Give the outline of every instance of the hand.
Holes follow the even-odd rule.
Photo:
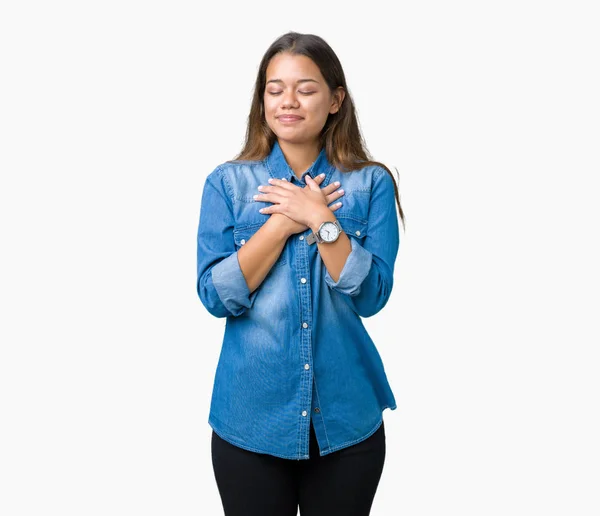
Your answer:
[[[306,226],[310,226],[315,213],[321,212],[328,207],[328,202],[327,197],[316,182],[309,175],[305,175],[307,187],[300,187],[281,179],[270,178],[268,186],[262,185],[258,186],[258,190],[262,193],[254,195],[255,200],[260,201],[271,202],[272,204],[259,210],[263,214],[281,213],[287,216],[293,220]]]
[[[299,233],[308,229],[308,224],[301,223],[296,221],[285,214],[280,212],[273,212],[268,220],[275,222],[283,228],[286,234],[291,235]],[[336,190],[340,187],[340,182],[334,182],[319,190],[319,185],[324,181],[325,175],[320,175],[313,179],[307,179],[307,182],[311,181],[317,187],[317,191],[323,195],[325,199],[324,205],[326,206],[335,200],[344,195],[344,189]],[[340,202],[328,207],[333,213],[339,209],[342,203]],[[286,182],[285,180],[276,180],[298,189],[308,189],[305,187],[301,188]],[[262,195],[258,195],[257,201],[263,200]],[[261,191],[266,192],[270,187],[264,187]],[[269,214],[268,207],[263,209]],[[310,177],[307,174],[306,178]]]

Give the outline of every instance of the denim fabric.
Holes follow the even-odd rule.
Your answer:
[[[374,166],[342,173],[328,162],[324,148],[300,180],[295,176],[276,141],[268,158],[258,161],[229,161],[218,166],[205,178],[197,237],[197,292],[205,308],[215,317],[226,318],[224,336],[215,375],[208,423],[220,437],[244,449],[288,459],[308,459],[311,418],[322,456],[366,439],[380,427],[384,408],[396,409],[396,403],[379,354],[361,319],[377,314],[386,304],[392,291],[394,266],[399,246],[399,227],[392,178],[382,167]],[[237,252],[267,220],[270,215],[258,213],[267,204],[253,199],[259,185],[268,185],[268,178],[282,178],[303,187],[306,173],[314,177],[324,172],[326,176],[320,187],[339,180],[345,193],[341,198],[343,206],[334,213],[351,242],[352,249],[337,281],[333,281],[319,256],[317,244],[308,245],[305,238],[312,230],[290,236],[279,257],[259,287],[251,294],[239,266]]]

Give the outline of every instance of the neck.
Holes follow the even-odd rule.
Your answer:
[[[298,178],[300,178],[303,174],[317,158],[321,150],[320,144],[318,140],[313,142],[303,143],[299,144],[278,140],[279,144],[288,164]]]

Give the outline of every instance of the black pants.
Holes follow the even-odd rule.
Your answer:
[[[300,516],[365,516],[369,514],[383,469],[386,449],[384,424],[368,438],[356,444],[321,457],[311,422],[309,459],[299,460],[285,459],[266,454],[252,452],[238,447],[224,440],[213,431],[211,446],[213,469],[226,516],[296,516],[300,507]]]

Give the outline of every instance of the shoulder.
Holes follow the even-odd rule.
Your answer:
[[[256,161],[240,161],[230,160],[218,164],[206,177],[205,181],[220,189],[230,197],[234,197],[236,189],[236,185],[247,180],[264,174],[265,168],[264,160]]]
[[[217,179],[221,180],[224,178],[228,179],[237,176],[252,176],[265,170],[266,166],[264,160],[249,161],[247,160],[242,161],[230,160],[219,164],[215,168],[206,178],[212,180]]]
[[[379,189],[389,189],[394,190],[396,182],[391,173],[382,166],[376,165],[378,166],[374,166],[372,187]]]
[[[379,165],[370,164],[363,167],[348,171],[342,172],[336,169],[331,180],[337,180],[341,181],[345,189],[349,189],[353,191],[364,192],[370,192],[374,189],[383,186],[384,188],[393,187],[393,180],[391,175],[386,169]]]

